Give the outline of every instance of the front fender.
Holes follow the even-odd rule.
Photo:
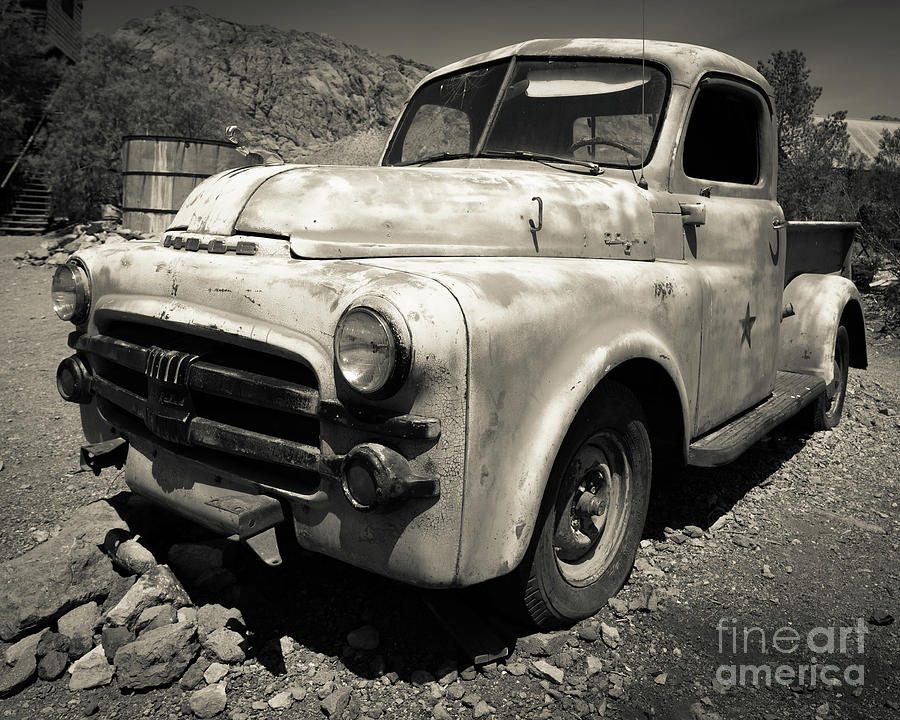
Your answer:
[[[681,263],[591,260],[505,258],[500,261],[485,260],[407,261],[396,264],[406,270],[426,272],[452,290],[465,314],[469,340],[469,396],[464,503],[458,576],[462,585],[475,583],[510,572],[523,558],[534,531],[545,487],[558,451],[577,411],[602,379],[626,361],[640,358],[660,365],[677,390],[683,427],[690,431],[696,389],[700,339],[701,289],[689,267]]]
[[[780,370],[816,375],[831,383],[833,379],[833,356],[837,329],[842,322],[847,326],[851,348],[851,366],[862,368],[867,366],[864,326],[859,292],[851,281],[839,275],[807,274],[796,276],[784,289],[784,305],[789,312],[791,307],[794,314],[784,318],[781,325],[778,364]]]

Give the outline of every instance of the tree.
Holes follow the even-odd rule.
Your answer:
[[[797,50],[775,51],[766,62],[758,62],[757,69],[772,84],[778,127],[779,169],[779,198],[787,216],[792,219],[854,219],[856,210],[850,194],[845,169],[859,160],[850,156],[845,110],[833,113],[817,123],[813,116],[815,104],[821,95],[822,87],[810,85],[805,55]]]
[[[17,0],[0,0],[0,154],[0,160],[5,156],[19,152],[26,141],[27,136],[40,116],[43,102],[55,83],[58,73],[57,62],[46,57],[43,37],[35,30],[29,15],[22,10]]]
[[[172,60],[157,61],[147,52],[137,50],[127,43],[98,35],[87,39],[83,46],[81,60],[66,70],[50,101],[47,120],[33,164],[44,173],[53,193],[56,212],[74,219],[86,219],[95,215],[99,203],[119,204],[121,200],[121,153],[123,136],[135,134],[167,135],[201,138],[222,138],[226,125],[245,121],[243,112],[216,94],[192,75],[189,68]]]
[[[879,151],[875,159],[876,166],[882,169],[892,171],[900,171],[900,129],[895,129],[892,133],[884,127],[879,142]]]
[[[801,51],[795,49],[788,51],[777,51],[764,63],[758,60],[757,69],[769,82],[773,89],[775,105],[779,149],[781,157],[789,156],[797,150],[803,147],[806,134],[812,121],[815,104],[821,95],[823,88],[809,84],[810,71],[806,66],[806,57]]]

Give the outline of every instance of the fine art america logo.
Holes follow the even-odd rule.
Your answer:
[[[771,685],[810,687],[844,685],[854,687],[863,686],[865,677],[863,659],[867,629],[862,618],[858,618],[855,625],[815,627],[803,633],[790,626],[780,627],[771,632],[756,626],[741,626],[735,618],[723,619],[717,623],[718,647],[719,655],[728,660],[716,668],[715,679],[722,687]]]

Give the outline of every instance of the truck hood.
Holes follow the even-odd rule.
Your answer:
[[[483,167],[389,167],[283,166],[243,168],[222,173],[203,182],[189,196],[173,222],[172,228],[207,234],[241,234],[288,237],[293,255],[308,258],[351,258],[421,256],[526,256],[654,259],[651,194],[626,181],[549,169],[522,169],[522,161],[487,161]]]

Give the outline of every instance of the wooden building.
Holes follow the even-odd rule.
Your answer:
[[[81,46],[82,12],[84,0],[20,0],[21,7],[33,15],[37,29],[44,33],[49,47],[48,53],[63,57],[74,63],[79,59]]]

